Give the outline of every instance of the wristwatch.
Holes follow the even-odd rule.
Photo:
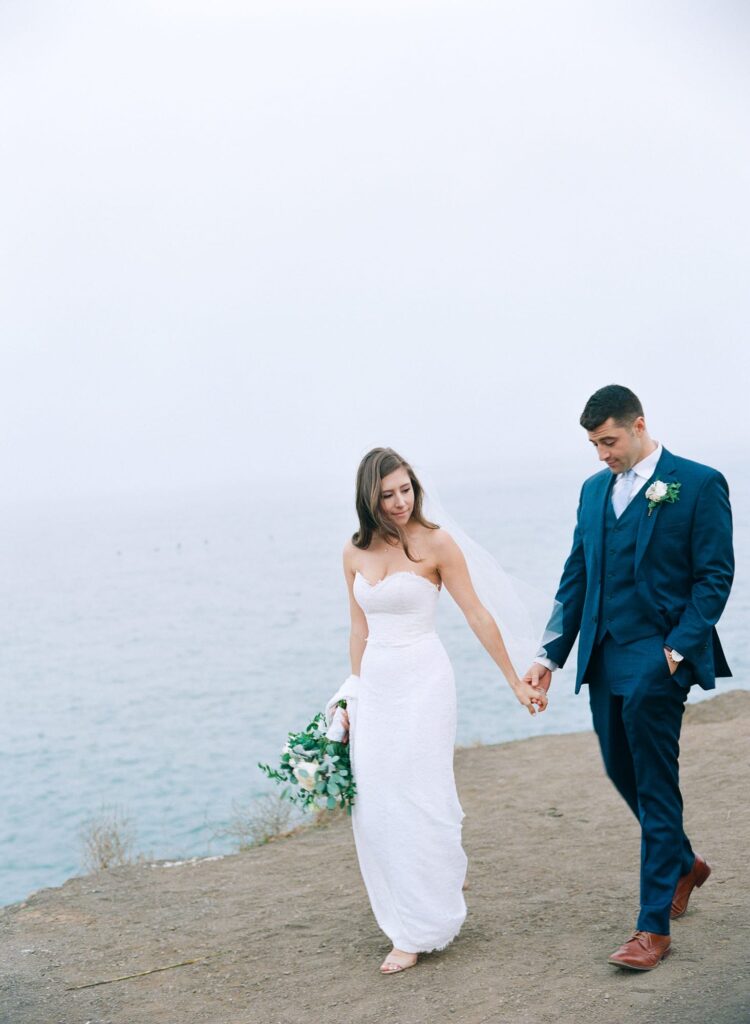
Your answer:
[[[675,664],[679,664],[684,660],[684,656],[673,649],[668,647],[664,648],[668,653],[670,658]]]

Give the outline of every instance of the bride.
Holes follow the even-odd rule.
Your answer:
[[[453,761],[456,725],[456,699],[452,667],[433,626],[440,589],[447,589],[522,704],[532,714],[547,707],[547,694],[518,678],[496,622],[477,597],[462,551],[448,532],[424,518],[422,487],[410,466],[391,448],[375,448],[364,457],[357,472],[356,500],[359,528],[344,549],[344,566],[351,610],[349,705],[351,716],[342,715],[350,734],[352,766],[358,792],[353,811],[353,830],[360,868],[377,922],[394,946],[379,970],[392,975],[415,965],[419,953],[444,949],[457,935],[467,914],[463,894],[467,860],[461,845],[462,811],[455,788]]]

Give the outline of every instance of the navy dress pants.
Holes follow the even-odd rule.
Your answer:
[[[672,677],[664,652],[662,637],[655,636],[622,645],[607,634],[596,648],[586,674],[594,727],[599,740],[606,772],[639,821],[641,828],[640,912],[636,928],[662,935],[669,935],[671,902],[678,879],[692,868],[695,854],[683,829],[683,803],[679,785],[679,741],[683,712],[691,680],[689,665],[681,665]]]

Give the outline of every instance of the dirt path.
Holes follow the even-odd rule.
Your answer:
[[[235,856],[172,867],[144,865],[72,880],[0,912],[0,1021],[4,1024],[408,1024],[547,1024],[748,1024],[750,1020],[750,886],[744,860],[750,839],[748,741],[750,733],[750,693],[735,691],[689,709],[683,736],[682,773],[688,831],[715,868],[710,881],[694,896],[686,918],[674,923],[674,956],[655,971],[639,975],[607,966],[606,957],[630,932],[637,908],[639,839],[636,824],[603,775],[593,734],[576,734],[459,751],[456,760],[460,794],[467,815],[464,836],[470,863],[469,917],[457,943],[400,976],[381,979],[376,969],[388,946],[371,915],[358,871],[347,820]],[[197,962],[136,978],[75,990],[79,986],[192,960]]]

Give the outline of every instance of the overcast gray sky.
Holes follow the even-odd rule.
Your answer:
[[[681,454],[722,466],[747,445],[750,210],[750,12],[744,2],[640,2],[314,2],[4,0],[0,10],[0,288],[0,462],[5,493],[23,497],[307,475],[318,469],[351,474],[361,454],[374,443],[392,444],[421,464],[496,468],[524,462],[537,467],[590,456],[576,419],[588,394],[603,383],[624,382],[642,395],[653,433]]]

